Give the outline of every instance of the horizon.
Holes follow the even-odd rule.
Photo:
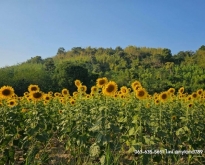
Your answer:
[[[24,62],[32,57],[40,56],[44,59],[56,55],[58,48],[63,47],[66,51],[70,50],[74,47],[80,47],[84,48],[88,47],[97,48],[101,47],[114,49],[118,46],[124,48],[131,45],[139,47],[160,48],[169,48],[174,56],[180,51],[195,51],[204,45],[205,31],[205,22],[203,6],[205,5],[205,1],[201,0],[192,1],[192,0],[183,1],[171,0],[166,2],[159,0],[154,2],[149,0],[127,3],[121,0],[120,1],[114,0],[112,2],[98,1],[91,0],[87,2],[81,0],[77,1],[68,1],[62,0],[57,2],[53,0],[47,1],[42,1],[38,0],[34,2],[23,0],[20,2],[9,0],[5,2],[0,2],[0,18],[1,22],[0,31],[0,55],[1,59],[0,64],[0,68],[13,65]]]

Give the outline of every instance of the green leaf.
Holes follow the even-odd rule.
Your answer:
[[[128,132],[129,136],[134,135],[135,135],[135,128],[133,127],[129,130],[129,134]]]

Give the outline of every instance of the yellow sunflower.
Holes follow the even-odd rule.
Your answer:
[[[168,91],[169,94],[171,95],[175,93],[175,89],[174,88],[170,88]]]
[[[163,102],[165,102],[168,98],[169,94],[168,96],[168,92],[162,92],[159,96],[159,100]]]
[[[92,95],[86,94],[86,99],[89,99],[91,96]]]
[[[182,94],[184,91],[184,87],[182,87],[177,91]]]
[[[188,107],[190,108],[194,105],[191,103],[187,105],[189,106]]]
[[[45,105],[46,105],[50,102],[48,100],[44,100],[43,103]]]
[[[61,93],[62,93],[63,96],[69,96],[70,94],[69,95],[69,90],[65,88],[64,88]]]
[[[61,97],[62,96],[61,93],[57,92],[55,92],[54,95],[56,97]]]
[[[82,82],[81,81],[77,79],[78,80],[74,80],[76,81],[74,82],[76,87],[80,87],[82,84]]]
[[[70,104],[73,105],[75,104],[75,100],[74,99],[70,99]]]
[[[100,88],[101,88],[107,84],[108,83],[108,79],[105,77],[101,78],[98,78],[96,81],[96,86]]]
[[[191,101],[192,99],[192,95],[190,95],[186,97],[186,101]]]
[[[178,118],[175,116],[176,115],[172,116],[172,120],[176,120]]]
[[[35,85],[31,84],[30,86],[29,84],[28,91],[31,92],[35,92],[40,91],[40,87],[39,89],[38,85]]]
[[[14,94],[14,89],[10,86],[4,86],[0,88],[0,98],[5,99],[7,99],[13,96]]]
[[[199,89],[198,91],[197,89],[197,94],[200,95],[204,94],[203,93],[203,89]]]
[[[129,92],[128,88],[126,86],[122,86],[120,89],[121,94],[120,92],[120,94],[127,95]]]
[[[118,88],[117,84],[113,81],[111,81],[107,83],[103,89],[103,94],[108,96],[112,96],[116,93]]]
[[[137,98],[141,100],[142,99],[146,99],[148,94],[146,90],[143,88],[139,88],[139,89],[135,91],[136,95]]]
[[[160,103],[160,100],[159,99],[155,99],[155,103],[156,105]]]
[[[133,89],[135,92],[143,87],[139,85],[137,85],[133,87]]]
[[[24,92],[24,96],[28,96],[29,94],[29,92]]]
[[[83,85],[78,87],[78,92],[86,92],[87,90],[87,86]]]
[[[131,85],[132,89],[134,90],[136,86],[141,86],[141,83],[140,82],[136,80],[137,81],[134,81]]]
[[[43,93],[41,91],[37,91],[35,92],[31,92],[30,94],[30,98],[34,101],[40,101],[43,97]]]
[[[96,86],[92,86],[91,89],[91,93],[94,93],[98,91],[98,88]]]
[[[51,96],[53,96],[53,92],[51,91],[50,91],[47,93]]]
[[[192,98],[195,99],[198,97],[198,94],[195,92],[192,93]]]
[[[18,105],[17,100],[16,99],[12,99],[7,101],[7,105],[10,107],[14,107],[14,106]]]
[[[46,101],[50,101],[52,97],[48,94],[43,94],[43,99]]]
[[[59,99],[62,104],[65,104],[66,102],[64,98],[62,97]]]

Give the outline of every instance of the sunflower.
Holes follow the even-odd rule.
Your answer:
[[[86,97],[86,99],[88,99],[92,96],[88,94],[87,94]]]
[[[83,85],[78,87],[78,92],[86,92],[87,88],[87,86]]]
[[[29,94],[29,92],[24,92],[24,96],[28,96]]]
[[[13,107],[17,105],[18,104],[16,100],[17,99],[12,99],[7,101],[7,105],[10,107]]]
[[[92,86],[91,88],[91,92],[94,93],[98,91],[98,88],[96,86]]]
[[[192,98],[195,99],[198,97],[198,94],[195,92],[192,93]]]
[[[74,105],[75,104],[75,100],[73,99],[71,99],[70,102],[71,105]]]
[[[108,79],[105,77],[101,78],[98,78],[96,81],[96,86],[100,88],[101,88],[107,84],[108,83]]]
[[[170,88],[168,91],[168,92],[170,95],[175,93],[175,89],[174,88]]]
[[[187,105],[189,106],[188,107],[190,108],[194,105],[191,103]]]
[[[30,94],[30,98],[34,101],[38,101],[42,99],[43,97],[43,93],[40,91],[34,91],[36,92],[31,92]]]
[[[69,95],[69,90],[65,88],[64,88],[61,93],[62,93],[63,96],[69,96],[70,94]]]
[[[172,116],[172,120],[176,120],[178,118],[175,116],[176,115]]]
[[[155,92],[153,96],[154,99],[158,99],[159,94]]]
[[[55,92],[54,95],[56,97],[61,97],[62,96],[61,93],[57,92]]]
[[[60,115],[61,114],[64,112],[61,110],[58,111]]]
[[[76,91],[74,92],[73,93],[73,97],[77,97],[78,96],[78,92]]]
[[[119,97],[123,99],[124,98],[126,97],[125,94],[119,94]]]
[[[177,91],[182,94],[184,91],[184,87],[182,87]]]
[[[43,103],[45,105],[46,105],[50,102],[48,100],[44,100]]]
[[[50,91],[47,93],[51,96],[53,96],[53,92],[51,91]]]
[[[160,100],[159,99],[155,99],[155,103],[156,105],[160,103]]]
[[[50,101],[51,100],[51,96],[49,94],[45,94],[44,93],[43,98],[45,101]]]
[[[103,94],[108,96],[112,96],[117,92],[118,86],[117,85],[114,81],[110,81],[110,83],[109,81],[103,89]]]
[[[192,95],[190,95],[186,97],[186,101],[188,101],[192,100]]]
[[[135,85],[137,86],[133,87],[133,89],[135,92],[139,89],[143,87],[139,85]]]
[[[82,82],[81,81],[77,79],[78,80],[74,80],[76,81],[74,82],[76,87],[80,87],[82,84]]]
[[[162,92],[159,96],[159,101],[160,99],[163,103],[164,102],[168,99],[168,92]]]
[[[92,92],[91,92],[90,95],[92,97],[93,97],[97,94]]]
[[[126,86],[122,86],[120,89],[121,94],[127,95],[129,92],[128,88]]]
[[[141,86],[141,83],[138,81],[134,81],[131,85],[132,89],[134,90],[136,86]]]
[[[204,94],[203,93],[203,89],[199,89],[198,91],[197,89],[197,94],[200,95]]]
[[[59,99],[62,104],[65,104],[66,102],[64,98],[62,97]]]
[[[38,85],[35,85],[31,84],[30,86],[29,84],[28,91],[31,92],[35,92],[40,91],[40,87],[39,89]]]
[[[146,108],[150,108],[150,103],[147,103],[146,106]]]
[[[146,90],[143,88],[141,88],[135,91],[136,94],[136,97],[141,100],[142,99],[146,99],[148,94]]]
[[[4,86],[0,88],[0,98],[6,99],[12,97],[14,94],[14,89],[10,86]]]

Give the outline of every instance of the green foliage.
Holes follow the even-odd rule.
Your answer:
[[[196,89],[205,87],[204,83],[205,81],[204,72],[205,66],[204,62],[205,58],[204,44],[196,52],[190,51],[181,51],[177,54],[172,56],[171,50],[166,48],[153,48],[130,46],[123,49],[119,46],[114,49],[110,48],[94,48],[90,47],[84,48],[78,47],[74,47],[69,51],[65,51],[64,47],[60,47],[57,52],[57,55],[52,58],[43,59],[39,56],[33,57],[26,62],[15,66],[0,68],[0,86],[7,85],[14,86],[17,94],[22,94],[27,90],[27,86],[31,84],[37,84],[47,92],[52,89],[56,91],[65,87],[72,91],[75,89],[73,82],[76,79],[82,78],[83,83],[87,85],[88,87],[93,85],[97,78],[105,76],[114,80],[119,84],[119,87],[125,85],[130,86],[129,82],[133,82],[135,80],[139,80],[143,82],[144,87],[149,89],[149,93],[159,92],[167,89],[171,87],[179,88],[184,85],[186,92],[191,92]]]

